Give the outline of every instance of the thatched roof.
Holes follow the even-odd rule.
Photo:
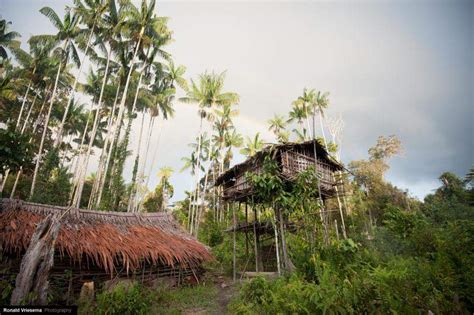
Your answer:
[[[56,243],[56,248],[60,255],[70,257],[76,263],[80,263],[86,259],[92,262],[110,274],[115,273],[118,267],[123,268],[128,272],[138,269],[145,264],[193,267],[212,259],[209,249],[182,230],[169,213],[159,213],[141,214],[82,210],[53,206],[22,202],[18,200],[1,199],[0,212],[0,245],[4,251],[13,252],[23,252],[27,248],[37,223],[49,214],[64,214],[61,220],[62,225]]]
[[[218,186],[230,179],[236,176],[240,173],[245,172],[252,165],[263,159],[264,156],[270,152],[280,152],[297,149],[304,148],[313,150],[313,147],[316,143],[316,151],[318,158],[333,166],[336,170],[342,170],[343,166],[333,158],[329,155],[324,146],[320,144],[317,140],[311,140],[307,141],[298,143],[294,142],[289,142],[281,144],[273,144],[266,146],[263,150],[259,151],[253,156],[249,158],[243,162],[235,165],[231,168],[219,176],[215,181],[215,185]]]

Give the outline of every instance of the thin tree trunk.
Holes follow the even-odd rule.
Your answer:
[[[163,124],[161,124],[159,130],[158,141],[157,141],[155,149],[153,153],[151,161],[153,161],[157,158],[156,157],[159,147],[160,141],[162,132]],[[148,187],[149,181],[153,167],[153,163],[150,163],[150,168],[149,166],[148,172],[146,178],[146,182],[145,186]],[[143,197],[140,201],[139,205],[138,212],[140,212],[144,201]]]
[[[103,106],[102,101],[104,91],[107,80],[108,71],[111,55],[111,49],[108,54],[105,70],[98,102],[97,105],[98,105],[94,120],[92,131],[89,141],[85,157],[85,160],[82,174],[80,175],[78,187],[76,194],[74,203],[76,207],[80,207],[80,201],[82,196],[82,192],[85,180],[85,176],[87,171],[91,151],[96,135],[100,118],[100,112]]]
[[[31,189],[30,190],[29,199],[31,199],[32,198],[34,194],[37,177],[42,156],[42,153],[45,139],[48,127],[50,117],[55,97],[60,74],[61,72],[61,63],[59,63],[54,86],[50,101],[49,107],[45,122],[39,149],[32,181]]]
[[[37,96],[39,95],[35,94],[35,96],[31,105],[29,109],[23,125],[21,129],[21,134],[23,134],[26,128],[28,122],[30,118],[32,110],[36,102]]]
[[[195,183],[197,183],[196,191],[195,196],[195,201],[196,203],[199,195],[199,184],[200,162],[200,155],[202,136],[202,132],[203,118],[201,115],[200,120],[199,135],[198,142],[198,146],[196,151],[197,155],[197,166],[195,176]],[[191,235],[193,233],[194,215],[194,207],[192,203],[192,197],[191,195],[190,203],[189,208],[190,206],[189,227]]]
[[[28,95],[31,87],[32,82],[31,79],[28,85],[27,89],[23,98],[23,99],[19,115],[17,121],[15,129],[17,130],[18,129],[20,125],[21,119],[25,106]],[[34,69],[33,74],[35,71]]]
[[[111,139],[112,131],[111,133],[112,122],[114,117],[120,89],[120,82],[119,82],[116,93],[111,113],[108,120],[107,125],[107,132],[99,161],[98,171],[93,186],[89,200],[88,209],[91,209],[95,204],[97,197],[102,181],[106,175],[106,171],[104,168],[106,161],[108,150],[108,144]]]
[[[277,229],[276,222],[276,218],[275,216],[273,224],[275,240],[275,246],[277,263],[277,267],[278,275],[281,275],[280,257],[279,250],[279,241]]]
[[[309,134],[313,133],[314,136],[314,127],[313,125],[313,130],[311,131],[309,120],[307,108],[306,104],[304,107],[305,111],[305,119],[308,130],[308,136],[309,138]],[[306,139],[306,134],[305,137]]]
[[[129,196],[128,212],[132,212],[135,208],[134,204],[135,194],[137,190],[137,180],[138,168],[140,160],[139,158],[140,156],[142,138],[143,132],[143,128],[145,116],[145,113],[142,114],[142,119],[139,134],[139,138],[136,153],[134,165],[134,173],[132,176],[131,190]]]
[[[282,247],[282,251],[284,264],[286,271],[291,272],[294,270],[294,266],[289,257],[287,250],[287,245],[284,231],[283,218],[282,212],[280,208],[278,208],[279,218],[280,231]]]
[[[139,167],[138,177],[139,185],[143,184],[145,180],[144,176],[148,155],[151,139],[155,117],[151,115],[148,124],[148,135],[146,143],[145,151],[145,155],[144,156],[143,161]],[[135,201],[136,207],[135,212],[140,212],[141,204],[143,193],[139,193],[141,194],[136,194]]]
[[[22,166],[21,166],[19,171],[17,173],[17,177],[16,175],[15,181],[10,194],[10,199],[13,199],[14,197],[17,185],[22,172]]]
[[[313,123],[313,141],[314,141],[313,145],[314,161],[315,171],[317,176],[318,196],[319,203],[320,207],[319,212],[320,212],[320,216],[323,227],[323,231],[324,239],[326,245],[328,244],[329,240],[328,230],[325,218],[324,207],[323,201],[322,200],[321,189],[320,178],[318,170],[318,164],[316,144],[315,129],[315,115],[313,111],[312,119]]]
[[[131,77],[133,70],[135,61],[139,48],[144,31],[144,28],[142,28],[139,37],[132,59],[130,67],[124,87],[122,96],[119,107],[118,116],[115,121],[112,128],[112,133],[114,136],[112,139],[110,146],[111,149],[113,148],[116,137],[117,132],[119,132],[119,126],[121,125],[123,116],[125,109],[125,104]],[[96,204],[98,206],[100,203],[103,192],[105,181],[105,177],[100,187]],[[106,164],[105,172],[107,172],[108,165],[110,161],[111,151],[110,149]]]
[[[320,125],[323,139],[325,147],[326,147],[326,150],[328,150],[326,138],[323,125],[322,119],[322,115],[321,110],[319,113]]]
[[[86,135],[88,130],[89,122],[92,115],[92,105],[87,118],[86,124],[82,134],[81,141],[78,148],[78,155],[74,169],[73,176],[74,183],[73,188],[71,191],[69,199],[69,203],[70,205],[74,203],[73,199],[75,195],[75,192],[77,188],[79,179],[81,175],[82,167],[83,148],[85,140]]]
[[[206,171],[204,184],[201,198],[202,200],[201,210],[199,211],[198,212],[196,226],[196,238],[198,237],[199,229],[202,213],[204,212],[205,208],[205,196],[207,188],[208,182],[208,177],[210,166],[211,165],[209,165]]]
[[[86,56],[89,49],[91,40],[94,32],[95,24],[95,20],[90,31],[88,38],[83,58],[82,57],[81,63],[79,68],[79,72],[75,77],[74,84],[73,82],[72,90],[69,95],[68,101],[58,130],[56,139],[54,145],[55,148],[59,146],[62,140],[62,135],[65,123],[68,113],[69,109],[74,98],[79,77],[82,75],[82,71],[84,66]]]

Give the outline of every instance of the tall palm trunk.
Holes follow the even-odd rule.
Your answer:
[[[202,132],[203,118],[201,114],[200,120],[199,135],[198,142],[198,146],[196,151],[197,153],[197,166],[195,176],[195,183],[197,183],[196,191],[195,196],[195,202],[197,203],[199,195],[199,175],[200,171],[201,153]],[[191,197],[190,204],[190,214],[189,227],[191,235],[193,233],[194,215],[194,207],[192,203],[192,199]]]
[[[34,134],[37,128],[41,121],[41,118],[44,108],[46,105],[48,99],[48,95],[50,87],[50,85],[48,85],[45,90],[44,95],[44,99],[41,107],[37,117],[32,126],[33,128],[33,129],[32,133]]]
[[[149,149],[151,141],[151,139],[155,117],[150,115],[150,117],[148,125],[148,135],[146,143],[145,154],[143,160],[143,161],[139,167],[138,177],[139,185],[143,184],[144,180],[144,174],[148,156]],[[135,212],[139,212],[140,211],[141,203],[141,196],[136,195],[135,200]]]
[[[18,129],[19,128],[22,116],[26,103],[28,96],[32,83],[31,79],[28,85],[27,89],[23,98],[22,104],[21,106],[19,115],[17,120],[16,127],[14,128]],[[33,75],[34,73],[36,69],[34,69],[33,71]]]
[[[122,96],[119,107],[118,116],[115,121],[112,128],[112,132],[114,136],[112,139],[110,146],[111,149],[113,148],[117,133],[121,124],[123,116],[125,109],[125,104],[129,87],[131,76],[132,75],[136,57],[139,49],[142,37],[144,32],[144,28],[142,26],[139,36],[138,40],[132,59],[126,81],[123,91]],[[105,177],[102,183],[100,188],[99,186],[98,199],[97,197],[96,207],[100,204],[101,199],[105,182]],[[105,172],[107,172],[107,168],[110,161],[112,151],[110,149],[106,164]]]
[[[75,198],[74,203],[76,207],[80,207],[80,201],[82,196],[82,192],[85,180],[85,176],[87,171],[91,150],[97,133],[98,125],[100,118],[100,112],[102,108],[102,100],[105,87],[107,80],[108,71],[111,55],[111,49],[108,54],[105,70],[98,102],[97,104],[98,106],[94,119],[92,131],[85,156],[85,160],[82,172],[80,176]]]
[[[61,63],[59,63],[54,86],[50,101],[48,112],[45,120],[44,125],[42,136],[38,153],[34,172],[30,191],[29,198],[30,199],[33,197],[35,189],[37,177],[41,160],[44,143],[48,127],[50,117],[57,89],[57,87],[61,70]],[[66,42],[65,45],[66,47]]]
[[[142,118],[139,135],[138,143],[136,151],[136,155],[134,161],[134,165],[132,178],[130,194],[129,195],[128,212],[132,212],[135,208],[134,204],[135,196],[137,189],[136,184],[137,186],[137,180],[138,168],[140,160],[141,145],[143,132],[143,127],[144,123],[145,113],[142,113]]]
[[[29,109],[26,117],[20,132],[20,134],[24,134],[25,129],[27,125],[27,123],[29,119],[33,108],[36,102],[37,96],[39,95],[35,94],[35,96],[31,105]],[[23,167],[20,167],[20,169],[17,173],[14,184],[11,191],[10,196],[10,198],[14,198],[18,182],[19,182],[19,179],[22,173]]]
[[[99,160],[99,164],[97,173],[96,178],[93,185],[88,205],[88,209],[91,209],[95,204],[101,183],[103,178],[105,178],[106,171],[104,169],[106,161],[108,150],[108,145],[111,140],[112,132],[111,132],[113,120],[115,113],[120,90],[120,82],[119,82],[116,93],[111,113],[108,120],[107,125],[107,132]]]
[[[313,127],[313,131],[311,131],[309,120],[307,108],[307,106],[304,106],[305,112],[305,119],[308,130],[308,138],[311,133],[314,135],[314,125]],[[305,137],[306,139],[306,134]]]
[[[322,117],[322,113],[323,112],[319,111],[319,115],[320,125],[321,130],[324,143],[324,144],[326,148],[326,150],[328,150],[327,145],[327,143],[324,129],[323,124]]]
[[[29,120],[33,109],[37,99],[38,94],[35,94],[35,96],[31,105],[29,109],[26,117],[20,132],[23,134],[26,128],[27,124]]]
[[[208,182],[208,176],[210,168],[210,165],[213,163],[210,163],[206,170],[205,178],[204,183],[201,199],[202,201],[201,210],[197,212],[196,218],[197,217],[196,223],[195,234],[196,238],[198,237],[199,229],[202,213],[204,212],[205,208],[205,196],[207,188]]]
[[[95,20],[90,31],[88,38],[83,58],[82,57],[81,63],[79,68],[79,72],[75,77],[74,84],[73,82],[72,90],[69,95],[68,101],[59,127],[54,145],[55,148],[59,146],[62,140],[62,135],[65,123],[68,113],[70,107],[72,103],[73,98],[74,98],[79,77],[83,74],[82,73],[83,69],[88,50],[89,50],[90,44],[94,32],[95,24]]]
[[[317,177],[318,198],[320,207],[319,211],[321,220],[323,227],[323,231],[324,239],[326,246],[329,242],[329,237],[327,223],[325,218],[326,218],[321,192],[321,186],[320,182],[321,176],[319,176],[318,165],[317,152],[315,138],[316,140],[315,131],[315,114],[313,110],[312,120],[313,124],[313,139],[314,143],[313,144],[314,164],[315,170]]]
[[[160,125],[158,139],[152,156],[151,161],[154,161],[158,152],[161,137],[162,127],[164,125]],[[151,175],[151,174],[153,167],[153,163],[150,163],[150,165],[147,173],[145,186],[148,187],[149,182]],[[140,210],[143,204],[144,200],[145,199],[141,199],[139,205],[138,212],[140,212]]]

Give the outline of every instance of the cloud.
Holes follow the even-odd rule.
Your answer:
[[[343,162],[367,157],[367,149],[376,143],[377,136],[395,134],[403,141],[405,156],[393,158],[387,178],[421,198],[437,185],[436,179],[443,171],[453,171],[460,175],[465,174],[474,161],[473,147],[474,89],[474,28],[473,17],[474,3],[470,1],[426,1],[400,2],[396,1],[276,2],[233,2],[229,3],[201,2],[172,2],[158,2],[157,13],[169,17],[175,40],[168,48],[177,63],[187,65],[187,77],[195,77],[206,70],[227,71],[226,89],[241,94],[240,115],[235,121],[239,131],[250,136],[259,131],[266,140],[274,140],[266,127],[266,122],[274,113],[285,114],[289,111],[291,102],[307,87],[330,92],[331,103],[327,115],[341,114],[345,122],[342,149]],[[163,166],[171,166],[178,171],[182,165],[180,158],[191,153],[187,144],[197,137],[199,126],[198,116],[193,106],[176,103],[176,117],[163,124],[158,157],[152,163],[153,169],[150,188],[157,184],[156,171]],[[0,6],[4,17],[13,21],[13,29],[20,31],[25,42],[31,34],[53,32],[49,22],[36,11],[42,6],[50,4],[60,9],[65,3],[52,1],[6,0]],[[175,172],[171,180],[176,189],[176,199],[183,198],[185,189],[192,187],[193,179],[188,172]],[[134,122],[131,148],[135,148],[139,125],[139,120]],[[126,179],[131,177],[131,158],[125,170]],[[158,130],[153,136],[152,145],[158,144]],[[238,154],[236,162],[242,159]]]

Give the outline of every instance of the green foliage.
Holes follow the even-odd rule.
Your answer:
[[[96,314],[149,314],[153,299],[153,294],[151,291],[137,284],[129,287],[123,285],[119,285],[110,292],[105,291],[97,295],[97,299],[96,308],[94,312]]]
[[[6,129],[0,129],[0,173],[3,175],[8,168],[11,172],[15,172],[19,170],[21,166],[28,168],[32,164],[33,152],[33,148],[29,141],[29,136],[20,134],[20,133],[15,131],[13,127],[10,127]]]
[[[67,169],[61,165],[57,150],[51,150],[46,154],[42,168],[38,176],[37,189],[32,197],[32,201],[45,204],[58,205],[64,205],[68,203],[69,195],[72,188],[70,181],[71,174],[67,172]]]
[[[367,197],[361,195],[351,218],[353,227],[354,239],[333,241],[326,247],[319,241],[312,245],[307,229],[301,229],[289,238],[289,247],[297,272],[290,277],[271,281],[260,278],[255,279],[243,286],[238,297],[230,304],[230,311],[239,314],[296,314],[394,313],[407,314],[425,313],[430,310],[436,314],[457,313],[470,313],[474,308],[474,248],[474,231],[473,208],[469,201],[470,188],[463,181],[451,174],[445,172],[440,179],[443,185],[432,195],[427,197],[424,204],[407,209],[406,202],[398,202],[397,198],[376,200],[383,194]],[[373,226],[372,237],[368,238],[354,231],[364,231],[366,222],[352,219],[360,214],[358,207],[364,212],[372,205],[382,206],[382,200],[384,204],[380,213],[381,219],[378,225]],[[297,185],[301,196],[305,196],[304,185]],[[299,179],[303,182],[309,179],[304,175]]]

